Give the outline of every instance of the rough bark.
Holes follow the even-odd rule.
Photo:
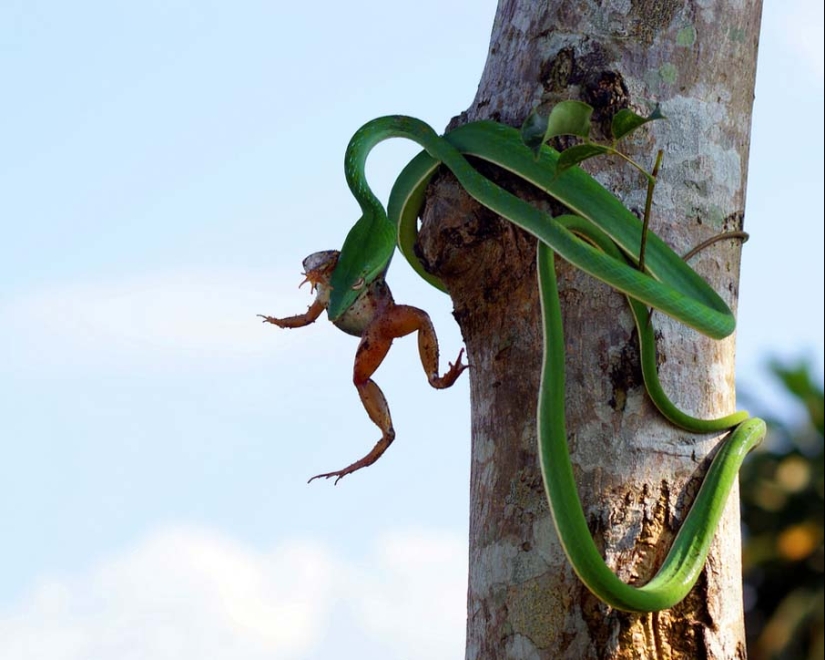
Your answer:
[[[533,239],[472,202],[444,175],[430,198],[418,248],[426,264],[449,285],[471,365],[472,455],[467,659],[526,658],[739,658],[745,656],[741,585],[738,491],[733,494],[702,577],[686,600],[671,610],[644,616],[614,611],[593,597],[573,574],[558,543],[543,492],[536,456],[535,411],[541,353]],[[576,97],[595,105],[595,118],[606,125],[621,106],[647,113],[657,101],[670,121],[657,123],[625,147],[639,160],[650,164],[658,147],[665,151],[664,168],[656,191],[653,229],[680,253],[714,234],[742,227],[750,126],[761,1],[736,0],[609,0],[600,4],[578,0],[500,0],[485,70],[473,106],[456,121],[490,118],[518,126],[532,107]],[[647,401],[641,381],[631,317],[623,298],[563,263],[559,269],[567,351],[567,412],[572,456],[589,525],[610,564],[626,580],[644,582],[660,563],[704,474],[706,458],[721,438],[691,435],[665,422]],[[666,388],[682,408],[698,416],[718,416],[734,409],[734,339],[711,341],[657,314],[661,372]],[[727,240],[704,251],[691,262],[735,310],[738,286],[740,244]],[[588,169],[639,213],[644,205],[644,183],[633,169],[602,159]]]

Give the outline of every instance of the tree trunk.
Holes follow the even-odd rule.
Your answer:
[[[536,280],[534,239],[472,202],[444,175],[430,197],[419,243],[424,262],[449,285],[471,365],[472,443],[470,562],[466,658],[470,659],[647,658],[745,658],[737,491],[733,492],[702,577],[687,599],[673,609],[643,616],[614,611],[590,594],[573,573],[559,545],[544,494],[536,453],[536,404],[542,347]],[[751,114],[761,1],[706,0],[699,2],[640,0],[602,2],[500,0],[486,66],[473,106],[456,121],[490,118],[518,126],[533,107],[576,97],[594,105],[596,125],[604,127],[622,106],[647,114],[658,101],[669,121],[654,122],[624,147],[633,157],[650,167],[657,149],[664,149],[664,162],[654,201],[652,229],[681,254],[716,233],[742,228]],[[692,435],[667,423],[650,404],[643,389],[631,316],[622,297],[562,262],[558,267],[567,350],[567,415],[572,459],[590,528],[609,563],[626,581],[644,583],[660,564],[704,475],[707,457],[721,438]],[[712,341],[656,313],[661,375],[668,393],[683,409],[699,417],[715,417],[734,410],[734,340]],[[725,240],[701,252],[691,263],[735,310],[741,245]],[[587,169],[641,216],[646,186],[635,171],[616,160],[596,159]]]

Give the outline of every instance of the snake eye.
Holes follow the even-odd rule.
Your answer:
[[[364,277],[361,277],[356,280],[356,282],[352,285],[351,289],[356,291],[360,290],[364,287],[365,283],[365,281]]]

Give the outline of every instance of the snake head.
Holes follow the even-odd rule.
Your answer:
[[[395,226],[390,223],[381,209],[377,209],[373,212],[365,212],[359,221],[353,226],[348,234],[330,280],[331,292],[328,315],[333,322],[347,312],[370,284],[378,278],[384,276],[395,248],[396,233]]]

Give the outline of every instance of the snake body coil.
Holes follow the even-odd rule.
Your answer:
[[[687,595],[703,568],[713,536],[745,455],[765,436],[765,423],[740,412],[710,421],[689,416],[671,402],[660,385],[656,371],[655,343],[646,308],[653,307],[713,338],[722,338],[734,331],[735,319],[724,301],[696,273],[655,234],[648,233],[644,273],[636,269],[643,225],[618,199],[577,166],[556,174],[557,152],[544,145],[538,158],[523,144],[517,130],[488,120],[470,123],[439,137],[428,124],[407,116],[387,116],[368,122],[353,135],[345,159],[346,179],[364,214],[348,234],[332,282],[333,290],[328,311],[333,320],[349,307],[361,286],[386,270],[396,244],[414,269],[431,284],[443,290],[440,281],[424,271],[413,251],[418,220],[427,184],[440,165],[447,167],[466,191],[480,203],[538,238],[538,272],[544,336],[544,356],[537,416],[540,462],[546,491],[556,529],[566,555],[582,581],[596,596],[615,608],[631,611],[655,611],[672,607]],[[678,426],[697,433],[732,431],[716,454],[698,494],[664,562],[654,577],[640,588],[623,583],[607,566],[590,535],[577,491],[569,454],[564,417],[564,340],[554,266],[554,254],[627,295],[639,332],[644,379],[648,394],[665,417]],[[394,136],[416,141],[424,150],[403,169],[393,188],[386,212],[367,184],[364,171],[367,155],[376,144]],[[465,157],[481,158],[528,181],[565,205],[572,213],[555,218],[520,199],[481,175]]]

